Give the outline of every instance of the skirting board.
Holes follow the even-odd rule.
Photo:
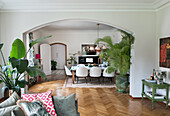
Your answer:
[[[132,97],[130,94],[129,97],[133,100],[138,99],[142,99],[142,97]],[[166,103],[162,102],[159,102],[165,105],[166,107]],[[145,97],[144,97],[144,99],[149,99]],[[170,108],[170,105],[168,105],[168,108]]]

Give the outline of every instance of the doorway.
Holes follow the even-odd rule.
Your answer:
[[[64,65],[67,65],[67,45],[63,43],[52,43],[51,45],[50,43],[51,49],[51,60],[53,60],[57,62],[57,69],[64,69]]]

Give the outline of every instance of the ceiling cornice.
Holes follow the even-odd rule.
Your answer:
[[[0,12],[27,12],[25,11],[32,12],[43,12],[64,11],[157,11],[155,10],[163,6],[170,2],[170,0],[158,0],[153,3],[34,3],[18,2],[9,2],[5,4],[4,5],[1,1],[0,4]]]

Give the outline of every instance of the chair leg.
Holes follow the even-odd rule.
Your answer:
[[[103,85],[104,83],[104,76],[103,78]]]
[[[87,77],[85,77],[86,83],[87,85]]]
[[[98,76],[98,80],[100,84],[100,78]]]
[[[65,87],[66,87],[68,79],[68,75],[66,78],[66,82]]]
[[[77,83],[78,85],[79,78],[78,76],[77,79]]]
[[[76,82],[76,78],[77,78],[75,75],[75,80]]]

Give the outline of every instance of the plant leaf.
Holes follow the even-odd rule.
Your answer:
[[[3,46],[3,43],[0,43],[0,51]]]
[[[21,88],[24,88],[26,86],[27,82],[26,83],[25,79],[20,80],[16,81],[17,85]]]
[[[28,74],[32,77],[35,77],[39,75],[40,76],[45,78],[46,80],[47,78],[47,77],[44,72],[40,69],[36,67],[27,67],[27,70],[26,70]]]
[[[28,64],[28,60],[26,59],[17,59],[13,57],[14,58],[10,58],[10,62],[11,62],[13,68],[17,68],[17,71],[20,73],[24,73],[22,72],[26,71]]]
[[[41,42],[46,39],[52,37],[50,36],[44,36],[46,37],[42,37],[38,39],[36,39],[36,40],[31,42],[29,45],[30,48],[34,45]]]
[[[12,47],[12,49],[10,53],[10,58],[14,57],[15,58],[20,59],[18,58],[23,58],[25,56],[26,52],[24,43],[19,39],[17,39],[13,42]]]
[[[0,79],[0,84],[3,83],[2,79],[1,81]]]

